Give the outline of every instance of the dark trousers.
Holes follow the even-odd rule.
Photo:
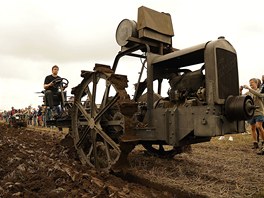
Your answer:
[[[55,96],[59,94],[53,92],[50,90],[46,90],[45,93],[45,101],[46,105],[50,107],[52,109],[54,106],[54,96],[57,97]]]

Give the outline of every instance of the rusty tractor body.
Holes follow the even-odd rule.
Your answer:
[[[96,64],[93,71],[81,71],[83,81],[71,90],[74,98],[70,111],[71,121],[67,123],[76,148],[82,162],[98,169],[117,169],[126,164],[127,155],[137,144],[142,144],[149,153],[162,157],[171,157],[184,151],[189,145],[206,141],[210,141],[211,137],[232,133],[244,132],[244,120],[251,118],[254,112],[254,106],[252,98],[248,96],[239,96],[239,86],[237,56],[234,47],[223,37],[184,49],[176,49],[172,47],[172,38],[174,34],[170,15],[165,13],[156,11],[142,6],[138,10],[138,21],[125,19],[119,23],[116,33],[116,39],[121,48],[116,57],[112,66]],[[129,95],[127,91],[129,79],[126,74],[129,74],[132,67],[128,68],[125,75],[116,73],[120,63],[126,56],[139,61],[139,70],[138,79],[134,84],[134,93]],[[122,67],[126,67],[125,62],[122,62]]]

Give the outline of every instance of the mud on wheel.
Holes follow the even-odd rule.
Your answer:
[[[116,163],[120,156],[121,151],[119,147],[119,138],[122,134],[123,130],[123,115],[119,113],[119,106],[120,102],[127,100],[129,97],[124,89],[127,87],[127,78],[126,76],[114,74],[110,67],[102,65],[96,65],[93,72],[89,71],[82,71],[83,80],[77,87],[73,88],[74,100],[74,105],[72,111],[72,134],[74,141],[74,143],[82,163],[87,164],[97,169],[104,170],[108,170]]]

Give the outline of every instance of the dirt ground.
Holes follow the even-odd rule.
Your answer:
[[[229,135],[226,135],[224,139],[213,138],[210,142],[192,145],[192,152],[179,154],[172,159],[160,159],[146,154],[145,150],[138,146],[129,154],[130,168],[125,175],[115,175],[107,173],[97,172],[80,163],[74,151],[62,146],[60,142],[64,137],[66,133],[53,129],[35,128],[31,127],[15,129],[6,127],[8,126],[0,122],[0,197],[129,197],[133,198],[142,197],[152,197],[156,198],[165,197],[251,197],[264,197],[264,156],[257,155],[255,150],[251,149],[251,136],[242,134],[232,135],[233,141],[228,140]]]

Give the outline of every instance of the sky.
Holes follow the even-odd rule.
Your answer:
[[[30,105],[36,107],[42,104],[41,94],[35,93],[42,91],[45,76],[51,74],[51,67],[56,64],[60,67],[59,76],[69,79],[68,95],[70,95],[71,88],[76,86],[83,80],[80,76],[81,70],[93,70],[95,63],[107,64],[111,66],[120,48],[115,39],[116,28],[123,19],[137,20],[137,11],[139,7],[144,6],[160,12],[170,13],[174,30],[173,47],[182,49],[216,39],[220,36],[224,36],[235,48],[238,56],[239,80],[241,85],[247,84],[250,78],[260,78],[264,74],[262,61],[264,41],[264,14],[261,0],[242,1],[220,0],[132,0],[99,0],[95,1],[77,0],[0,0],[0,110],[10,110],[13,105],[17,109],[24,108]],[[127,64],[119,74],[128,75],[128,79],[134,79],[133,72],[133,65]]]

